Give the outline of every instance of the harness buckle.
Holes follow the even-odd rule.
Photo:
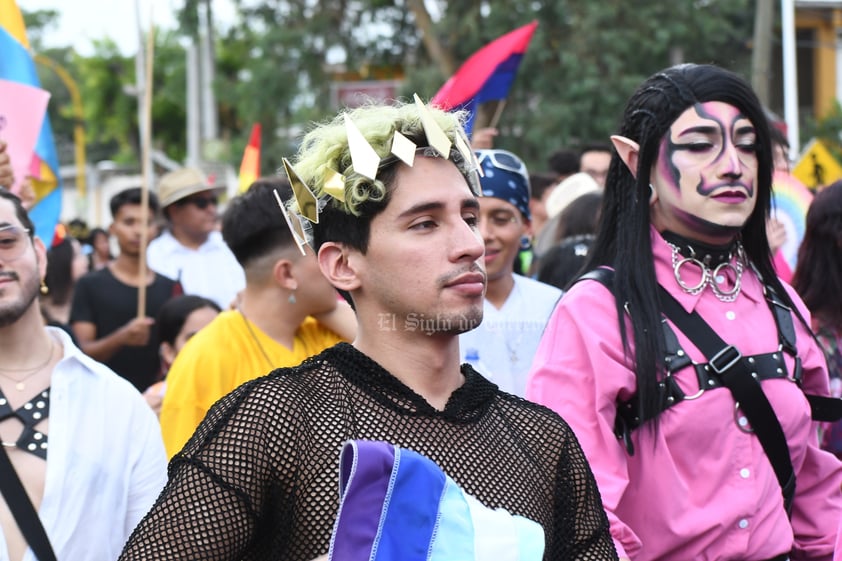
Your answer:
[[[732,345],[728,345],[717,353],[715,356],[710,359],[709,364],[711,368],[716,374],[721,375],[727,371],[735,365],[742,359],[742,355],[738,349]]]

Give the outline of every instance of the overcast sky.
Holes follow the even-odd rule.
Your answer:
[[[134,54],[138,48],[137,11],[135,0],[17,0],[19,7],[24,10],[31,11],[42,9],[53,9],[58,11],[60,15],[58,27],[45,35],[44,42],[48,47],[73,45],[80,54],[88,55],[93,52],[92,40],[108,37],[115,41],[124,54]],[[143,27],[147,30],[151,5],[152,15],[157,29],[171,29],[175,27],[175,13],[183,4],[183,0],[139,0]],[[213,0],[214,18],[218,24],[232,21],[235,16],[235,11],[231,0]]]

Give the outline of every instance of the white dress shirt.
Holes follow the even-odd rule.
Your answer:
[[[56,328],[47,328],[51,335],[61,342],[65,352],[52,373],[49,414],[48,450],[44,494],[38,513],[58,561],[112,561],[118,557],[131,532],[152,505],[166,482],[166,458],[159,425],[153,412],[133,386],[108,368],[85,355],[75,346],[65,332]],[[0,559],[9,560],[6,538],[0,528]],[[37,561],[30,548],[24,556],[24,561]]]
[[[211,233],[207,241],[196,250],[184,246],[167,230],[149,244],[147,252],[147,263],[149,268],[172,279],[180,281],[185,293],[202,296],[213,300],[223,309],[228,309],[239,291],[245,289],[245,273],[224,241],[220,233],[215,231]]]

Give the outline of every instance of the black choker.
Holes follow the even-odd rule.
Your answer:
[[[738,245],[736,240],[724,246],[717,246],[708,244],[687,238],[669,231],[664,231],[661,234],[665,241],[677,249],[679,254],[685,258],[689,258],[697,260],[708,267],[713,269],[725,263],[729,263],[734,256]]]
[[[672,252],[671,260],[676,281],[683,291],[692,295],[700,294],[707,286],[721,302],[733,302],[739,295],[741,288],[741,279],[745,266],[745,257],[741,243],[737,240],[725,247],[699,243],[670,232],[664,232],[662,236]]]

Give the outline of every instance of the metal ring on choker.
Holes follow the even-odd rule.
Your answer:
[[[691,294],[696,294],[700,292],[708,282],[708,269],[704,266],[702,262],[697,259],[690,257],[685,257],[674,264],[674,275],[677,282],[683,290]],[[681,267],[687,263],[695,264],[701,271],[701,278],[699,282],[695,287],[691,287],[684,282],[681,277],[680,272]]]
[[[727,297],[729,296],[733,296],[740,292],[741,284],[741,275],[742,271],[737,267],[728,262],[719,264],[713,271],[712,276],[712,287],[717,294]],[[718,277],[723,268],[730,268],[735,274],[734,287],[730,290],[723,290],[717,280]]]

